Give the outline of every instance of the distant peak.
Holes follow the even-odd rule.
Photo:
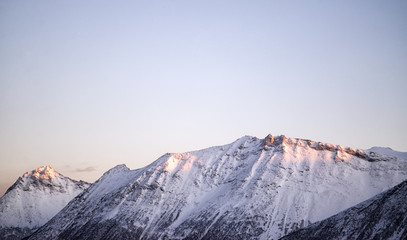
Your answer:
[[[129,168],[124,164],[120,164],[116,166],[112,169],[121,170],[129,170]]]
[[[116,166],[104,173],[104,175],[111,174],[113,174],[111,173],[115,174],[119,172],[128,171],[130,170],[125,164],[121,164]]]
[[[367,150],[371,155],[378,155],[376,154],[382,155],[386,155],[391,157],[395,157],[405,159],[407,159],[407,152],[401,152],[391,149],[393,148],[385,147],[373,147]]]
[[[47,165],[48,166],[42,166],[30,172],[26,172],[23,176],[24,177],[31,177],[39,179],[51,179],[60,174],[54,170],[51,166]]]

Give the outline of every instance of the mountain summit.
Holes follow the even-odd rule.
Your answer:
[[[56,177],[60,174],[54,170],[51,166],[47,165],[48,166],[43,166],[31,171],[32,172],[26,172],[23,176],[24,178],[28,178],[45,179],[51,179]]]
[[[86,182],[73,180],[60,174],[49,166],[43,166],[29,172],[24,173],[6,192],[0,199],[0,236],[4,239],[20,239],[28,235],[49,220],[58,212],[73,198],[90,185]]]
[[[52,219],[32,235],[30,239],[217,239],[277,239],[293,231],[331,216],[390,188],[407,179],[407,160],[400,155],[371,150],[363,150],[301,139],[270,135],[263,139],[247,136],[243,137],[228,145],[213,147],[193,152],[165,154],[156,161],[142,169],[130,170],[124,165],[119,165],[105,173],[102,177],[72,201]]]

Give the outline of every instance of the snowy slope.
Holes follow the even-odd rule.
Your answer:
[[[106,173],[96,182],[71,202],[55,217],[35,233],[30,239],[165,239],[276,239],[297,229],[326,218],[384,191],[407,179],[407,159],[377,153],[373,150],[365,151],[301,139],[287,138],[283,136],[275,137],[269,135],[265,140],[247,136],[239,139],[231,144],[182,154],[166,154],[145,168],[131,171],[123,165],[119,165]]]
[[[43,166],[25,174],[16,181],[13,186],[8,189],[4,196],[0,197],[0,239],[20,239],[44,224],[63,208],[67,203],[86,188],[89,184],[82,181],[76,181],[69,178],[65,177],[57,172],[49,166]]]
[[[306,228],[294,232],[282,238],[283,240],[312,239],[402,239],[407,239],[407,181],[405,181],[391,189],[338,214],[320,222],[313,224]]]

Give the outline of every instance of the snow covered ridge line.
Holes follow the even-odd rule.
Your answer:
[[[20,239],[30,234],[49,220],[57,213],[71,200],[90,185],[88,182],[73,180],[60,174],[49,166],[43,166],[23,174],[6,192],[0,199],[0,239]]]
[[[344,160],[338,157],[344,153],[372,162],[377,161],[385,161],[390,159],[394,159],[398,158],[396,154],[389,155],[388,154],[386,158],[386,153],[397,152],[387,147],[388,151],[383,151],[384,148],[375,147],[365,151],[364,150],[327,143],[318,142],[306,139],[294,138],[289,138],[284,135],[276,136],[276,137],[270,134],[265,138],[265,148],[273,146],[275,147],[282,146],[284,150],[284,146],[299,147],[308,147],[313,149],[322,151],[324,150],[336,153],[337,154],[335,158],[337,160]],[[404,157],[405,153],[402,153],[397,155],[399,155]]]

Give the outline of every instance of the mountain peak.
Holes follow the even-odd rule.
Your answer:
[[[89,183],[74,180],[60,174],[49,166],[43,166],[23,174],[7,191],[0,199],[0,239],[21,239],[30,234],[49,220],[57,213],[71,200],[89,186]]]
[[[53,169],[50,165],[46,165],[48,166],[42,166],[38,168],[33,170],[31,172],[27,172],[22,176],[26,178],[32,177],[38,179],[52,179],[59,175],[59,173]]]

